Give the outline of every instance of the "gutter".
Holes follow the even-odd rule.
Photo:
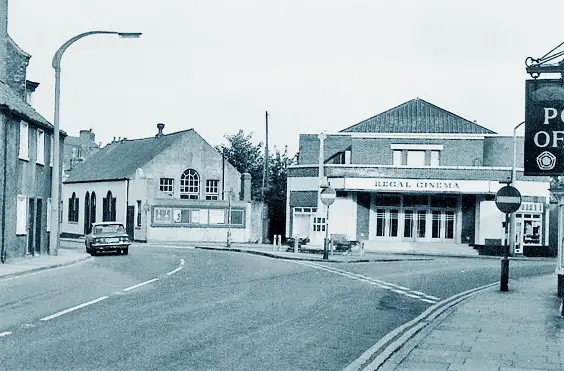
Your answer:
[[[6,260],[6,250],[5,246],[6,242],[5,235],[5,228],[6,208],[6,204],[7,180],[7,143],[7,131],[8,121],[5,115],[3,119],[4,133],[4,145],[3,162],[4,166],[3,173],[3,180],[2,207],[1,239],[2,239],[0,254],[0,260],[3,265]]]

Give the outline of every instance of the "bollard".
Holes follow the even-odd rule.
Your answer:
[[[277,235],[277,251],[280,251],[281,249],[281,235]]]
[[[508,291],[508,287],[509,269],[509,260],[507,256],[504,256],[501,260],[501,274],[500,287],[500,291]]]
[[[359,252],[359,256],[362,257],[364,253],[364,241],[361,241],[360,246]]]
[[[272,246],[272,248],[273,252],[276,248],[277,241],[276,240],[276,235],[273,235]]]
[[[294,253],[298,253],[299,247],[299,235],[297,235],[295,236],[294,245]]]

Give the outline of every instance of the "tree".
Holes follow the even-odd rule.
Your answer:
[[[259,201],[261,197],[262,183],[264,167],[264,146],[262,142],[256,145],[252,144],[252,134],[246,134],[240,129],[235,135],[225,135],[228,144],[216,147],[219,151],[224,153],[226,160],[234,166],[241,173],[247,172],[251,174],[251,199]],[[268,186],[265,192],[264,202],[268,207],[268,216],[270,223],[269,238],[273,235],[285,235],[286,210],[286,197],[288,166],[296,162],[297,156],[290,157],[286,149],[282,155],[277,150],[275,154],[270,154],[268,159],[269,163]]]
[[[252,142],[252,134],[245,134],[241,129],[235,134],[231,135],[225,134],[228,144],[215,147],[224,155],[226,160],[232,165],[241,173],[249,173],[251,176],[251,198],[254,200],[260,200],[263,175],[263,143],[255,145]]]

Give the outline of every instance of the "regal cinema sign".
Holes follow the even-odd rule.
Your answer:
[[[538,175],[551,176],[564,174],[564,82],[560,79],[546,79],[542,80],[526,80],[526,97],[524,157],[524,175]]]

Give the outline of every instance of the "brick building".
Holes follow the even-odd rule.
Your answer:
[[[337,199],[330,208],[329,229],[331,234],[345,234],[349,240],[364,240],[366,249],[377,251],[381,242],[407,244],[413,242],[462,244],[480,246],[505,240],[503,224],[505,217],[495,206],[495,194],[511,177],[514,138],[501,136],[490,130],[421,99],[414,99],[338,132],[326,135],[321,144],[318,134],[300,134],[298,164],[289,168],[287,210],[287,235],[309,237],[313,244],[322,244],[325,233],[325,206],[319,202],[319,183],[329,183],[337,192]],[[549,178],[523,176],[523,137],[517,141],[517,186],[523,197],[522,209],[517,212],[517,254],[549,249]],[[324,153],[320,159],[320,147]]]
[[[63,171],[63,179],[66,179],[69,175],[73,168],[85,161],[93,154],[97,152],[100,149],[95,140],[95,133],[92,132],[92,128],[88,130],[80,130],[78,137],[70,136],[66,137],[62,155]]]
[[[0,259],[2,263],[30,255],[48,253],[50,214],[53,126],[30,106],[31,92],[39,85],[26,79],[26,71],[30,56],[21,49],[7,34],[7,0],[0,0]],[[64,142],[64,133],[61,133],[61,149]]]
[[[152,242],[163,241],[226,241],[227,231],[231,232],[232,241],[246,242],[260,239],[260,205],[250,202],[250,174],[240,174],[223,156],[192,129],[168,134],[163,134],[164,124],[157,124],[158,132],[154,137],[129,140],[124,139],[112,142],[93,154],[89,159],[75,168],[63,185],[63,212],[62,235],[66,237],[79,237],[90,232],[91,224],[96,221],[119,221],[125,223],[128,234],[135,240]],[[231,209],[231,224],[227,217]]]

